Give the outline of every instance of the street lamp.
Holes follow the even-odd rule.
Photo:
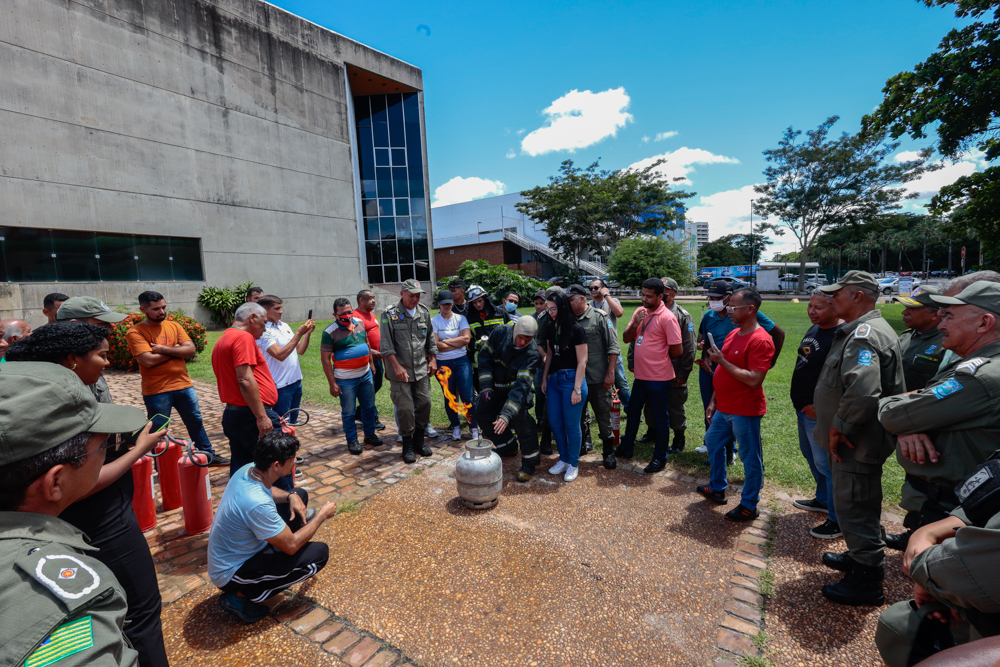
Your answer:
[[[480,226],[483,222],[479,221],[477,223],[477,245],[479,257],[480,261],[482,259],[481,248],[481,235]]]
[[[751,283],[754,284],[753,276],[754,272],[754,257],[753,234],[753,206],[755,199],[750,199],[750,229],[749,242],[751,254],[750,257],[750,271]]]

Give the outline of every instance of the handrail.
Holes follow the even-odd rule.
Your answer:
[[[549,246],[518,234],[505,228],[504,233],[505,239],[509,240],[527,249],[539,252],[562,263],[567,263],[567,259]],[[580,268],[586,272],[599,277],[607,276],[607,266],[603,264],[586,260],[578,260]]]

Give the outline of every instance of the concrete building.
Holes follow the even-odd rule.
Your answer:
[[[258,0],[108,0],[84,3],[49,0],[7,0],[0,25],[0,133],[0,205],[5,214],[0,229],[0,317],[18,317],[39,325],[43,295],[53,291],[98,297],[110,305],[133,305],[139,292],[152,288],[166,295],[170,305],[207,320],[195,300],[203,285],[230,286],[249,280],[284,298],[286,318],[301,321],[310,308],[325,316],[337,296],[353,297],[361,287],[375,287],[386,301],[398,298],[398,282],[409,277],[434,278],[421,70]]]
[[[697,256],[698,252],[697,235],[697,225],[702,223],[685,222],[683,227],[678,227],[662,233],[663,237],[669,238],[681,244],[682,252],[693,275],[697,271]]]
[[[697,250],[700,250],[703,246],[709,242],[709,222],[694,222],[688,224],[693,226],[697,244]]]

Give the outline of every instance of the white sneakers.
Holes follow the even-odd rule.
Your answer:
[[[471,428],[470,431],[470,439],[473,440],[478,440],[479,438],[479,429],[477,428]]]
[[[439,437],[439,433],[429,424],[425,429],[425,436],[431,438],[435,438]]]
[[[548,470],[548,473],[552,475],[557,475],[567,471],[570,467],[567,463],[560,460]]]
[[[708,452],[707,448],[704,444],[700,446],[699,446],[694,450],[698,453],[703,453],[703,454]]]
[[[565,474],[564,479],[565,482],[570,482],[576,479],[578,475],[578,467],[567,465]]]
[[[455,441],[460,441],[461,439],[461,427],[454,427],[453,429],[452,436],[452,440]]]

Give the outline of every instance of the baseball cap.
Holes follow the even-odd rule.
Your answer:
[[[676,292],[680,289],[677,283],[674,279],[667,277],[662,279],[663,284],[665,289],[670,289]]]
[[[590,294],[589,290],[587,290],[579,284],[572,284],[566,288],[565,293],[567,296],[571,296],[578,295],[588,297]]]
[[[971,284],[956,296],[932,295],[931,297],[934,302],[943,306],[956,305],[974,305],[994,313],[1000,314],[1000,284],[986,281],[978,281]]]
[[[402,289],[411,293],[427,293],[420,285],[419,281],[412,279],[407,279],[402,284]]]
[[[544,290],[539,290],[534,294],[533,299],[538,299],[540,298],[544,300],[546,299],[546,291]]]
[[[733,293],[734,289],[730,283],[724,280],[715,280],[708,289],[708,296],[713,297],[720,298]]]
[[[879,291],[878,283],[870,273],[858,270],[850,270],[836,283],[829,285],[820,286],[819,289],[826,293],[832,293],[838,291],[848,285],[853,285],[870,289],[877,292]]]
[[[135,407],[99,403],[75,373],[60,365],[47,362],[8,362],[0,366],[0,465],[8,465],[47,451],[84,432],[99,433],[130,433],[142,427],[146,420],[145,413]]]
[[[912,290],[908,297],[901,296],[896,299],[908,307],[932,307],[936,308],[940,305],[933,301],[932,296],[940,293],[937,288],[929,286],[918,286]]]
[[[65,320],[93,318],[103,322],[114,323],[124,320],[127,316],[121,313],[114,312],[105,304],[97,298],[86,296],[77,296],[69,299],[62,304],[56,314],[56,320]]]
[[[454,300],[450,290],[441,290],[438,294],[437,300],[439,305],[442,304],[453,304]]]

